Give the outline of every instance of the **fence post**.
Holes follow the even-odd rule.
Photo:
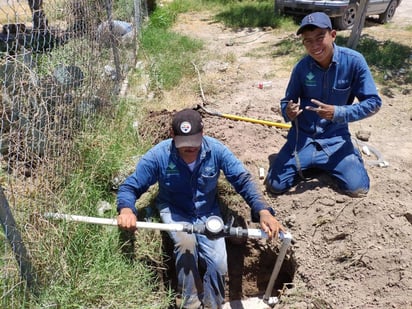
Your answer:
[[[108,17],[109,28],[110,32],[110,36],[111,40],[110,41],[112,48],[114,60],[114,62],[116,70],[116,82],[120,82],[122,75],[120,63],[120,58],[118,48],[118,42],[116,41],[113,29],[113,25],[112,6],[112,0],[106,0],[106,9]],[[118,84],[115,86],[118,87]]]
[[[12,214],[7,200],[2,187],[0,185],[0,221],[3,228],[5,234],[11,246],[20,269],[20,274],[23,279],[26,280],[27,285],[34,294],[38,295],[37,284],[37,280],[34,269],[31,263],[26,249],[23,243],[22,238]]]

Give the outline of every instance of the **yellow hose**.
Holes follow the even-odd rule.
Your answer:
[[[260,124],[269,126],[273,126],[281,128],[287,129],[291,128],[291,124],[274,122],[246,117],[228,114],[223,114],[219,112],[213,111],[208,110],[208,109],[201,105],[196,105],[198,106],[194,109],[201,109],[207,113],[211,115],[217,116],[233,120],[243,121]]]
[[[271,121],[256,119],[241,116],[226,114],[218,114],[218,115],[228,119],[237,120],[255,123],[282,128],[288,129],[292,126],[290,124],[286,123],[271,122]]]

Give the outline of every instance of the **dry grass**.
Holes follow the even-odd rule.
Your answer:
[[[26,23],[32,21],[32,15],[27,1],[11,0],[8,1],[4,0],[0,0],[0,24],[15,23]]]

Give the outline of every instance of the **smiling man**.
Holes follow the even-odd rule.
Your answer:
[[[271,164],[265,182],[268,190],[273,193],[278,194],[285,192],[301,180],[306,178],[305,171],[316,169],[326,172],[334,178],[339,189],[350,196],[364,196],[369,191],[370,181],[359,151],[352,143],[348,123],[360,120],[376,113],[380,109],[382,102],[368,66],[363,56],[355,51],[335,44],[336,30],[332,29],[331,20],[325,13],[315,12],[304,17],[297,32],[307,52],[306,56],[297,63],[293,70],[287,87],[285,96],[281,101],[281,108],[284,119],[293,123],[287,137],[287,141]]]

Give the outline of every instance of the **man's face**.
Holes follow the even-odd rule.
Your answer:
[[[195,161],[197,158],[198,154],[200,150],[200,147],[182,147],[177,149],[180,157],[187,163],[191,163]]]
[[[179,155],[186,163],[190,163],[194,162],[197,158],[198,155],[201,148],[201,146],[197,147],[183,147],[177,148]],[[172,128],[171,130],[170,128],[170,133],[172,138],[175,139],[175,135]]]
[[[306,49],[309,55],[323,67],[326,68],[328,67],[331,61],[333,53],[333,43],[336,37],[336,31],[326,29],[316,28],[312,31],[308,30],[304,31],[301,36],[302,38],[302,42]]]

